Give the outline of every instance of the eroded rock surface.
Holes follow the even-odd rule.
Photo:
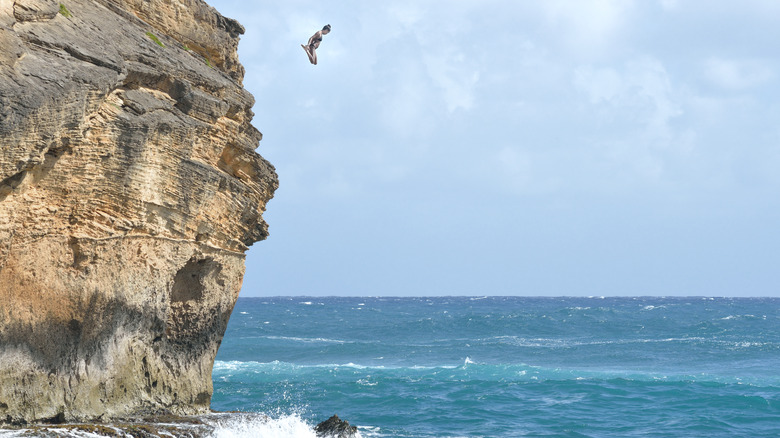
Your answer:
[[[333,415],[332,417],[318,424],[315,429],[316,436],[322,438],[354,438],[359,436],[359,434],[356,426],[351,426],[348,421],[340,419],[337,415]]]
[[[262,135],[251,125],[253,97],[241,87],[243,71],[235,53],[242,27],[199,0],[0,0],[0,422],[27,422],[52,419],[69,421],[112,418],[153,413],[196,414],[208,411],[212,393],[211,374],[214,358],[242,283],[246,248],[267,236],[267,226],[261,216],[278,183],[274,168],[254,151]]]

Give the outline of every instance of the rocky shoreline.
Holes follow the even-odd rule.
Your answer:
[[[65,437],[76,438],[82,437],[87,438],[103,437],[112,438],[199,438],[218,437],[222,431],[227,431],[232,436],[254,436],[253,432],[272,421],[270,417],[260,414],[238,413],[214,413],[206,415],[189,417],[181,416],[153,416],[142,418],[120,420],[104,423],[40,424],[24,426],[0,428],[0,438],[61,438]],[[311,435],[321,438],[360,438],[357,427],[355,427],[335,415],[310,429]]]
[[[68,436],[73,437],[86,436],[113,437],[155,438],[159,437],[196,438],[213,436],[215,430],[218,425],[219,418],[215,416],[210,420],[208,416],[202,417],[155,417],[106,423],[41,424],[11,429],[0,429],[0,437],[4,432],[15,437],[33,437],[56,438]]]

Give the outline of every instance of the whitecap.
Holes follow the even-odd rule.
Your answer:
[[[385,368],[381,366],[375,367],[370,367],[353,363],[349,363],[340,365],[335,365],[335,367],[353,368],[356,369],[377,368]]]
[[[360,379],[356,382],[358,385],[365,386],[377,386],[378,384],[378,382],[371,382],[370,380],[366,379]]]
[[[213,367],[213,371],[220,371],[229,370],[231,371],[236,370],[244,364],[244,362],[236,361],[215,361]]]
[[[358,426],[358,428],[362,430],[363,435],[365,438],[376,437],[382,436],[380,427],[368,426]]]
[[[340,344],[351,343],[343,340],[332,339],[326,338],[312,338],[298,337],[276,336],[266,336],[262,338],[273,340],[281,340],[301,342],[308,343],[331,343]]]
[[[215,420],[209,419],[205,421],[213,426],[214,430],[209,437],[213,438],[315,438],[316,435],[312,427],[295,414],[272,418],[259,414],[253,415],[227,415]]]

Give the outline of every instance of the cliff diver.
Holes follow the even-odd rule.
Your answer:
[[[317,57],[316,50],[319,46],[323,36],[329,34],[331,29],[331,25],[327,23],[322,29],[318,31],[311,37],[309,39],[306,45],[301,45],[308,55],[309,59],[312,64],[317,65]]]

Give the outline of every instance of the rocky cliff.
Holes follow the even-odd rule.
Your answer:
[[[198,414],[208,410],[212,393],[211,368],[242,282],[246,248],[267,236],[267,227],[261,215],[278,184],[274,168],[254,151],[262,135],[251,125],[253,97],[240,86],[244,73],[235,53],[242,26],[197,0],[0,0],[0,422],[63,421],[104,419],[157,413]]]

